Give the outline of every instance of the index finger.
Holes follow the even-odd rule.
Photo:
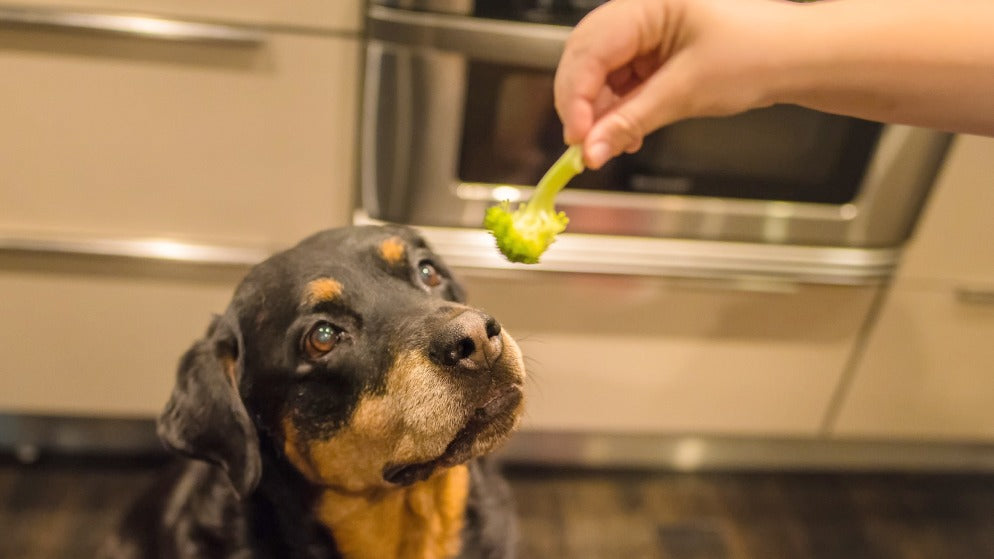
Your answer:
[[[608,87],[607,80],[611,72],[626,65],[639,54],[638,30],[626,29],[632,25],[631,16],[625,12],[629,6],[624,2],[615,1],[604,4],[589,13],[576,27],[569,36],[555,74],[554,85],[555,108],[564,126],[564,139],[570,145],[584,140],[595,119],[594,104],[604,88]]]

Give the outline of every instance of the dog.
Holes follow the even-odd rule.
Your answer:
[[[237,288],[228,307],[181,358],[172,394],[156,425],[163,444],[183,456],[136,502],[102,552],[111,558],[329,558],[360,559],[513,558],[516,529],[510,490],[488,455],[512,434],[523,411],[525,370],[518,345],[492,316],[465,304],[464,291],[443,262],[414,230],[403,226],[358,226],[323,231],[253,267]]]

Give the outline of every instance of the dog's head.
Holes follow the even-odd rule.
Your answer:
[[[426,478],[435,470],[457,464],[490,451],[510,435],[521,413],[524,370],[518,346],[494,318],[463,303],[463,292],[441,260],[412,229],[400,227],[350,227],[320,233],[254,267],[239,286],[226,313],[214,320],[207,333],[182,357],[173,394],[159,421],[159,436],[175,451],[222,465],[241,494],[249,493],[261,477],[259,431],[310,483],[351,491],[407,484]]]

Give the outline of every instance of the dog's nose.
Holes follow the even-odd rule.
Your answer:
[[[473,371],[489,367],[502,353],[501,326],[494,318],[484,313],[475,311],[465,311],[442,326],[429,344],[429,356],[432,361],[445,366],[457,366],[463,369]]]

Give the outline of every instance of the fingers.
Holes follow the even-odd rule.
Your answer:
[[[687,79],[678,61],[674,60],[650,76],[647,80],[624,96],[616,100],[591,126],[584,140],[584,153],[587,166],[597,170],[610,159],[624,152],[632,153],[639,149],[646,134],[679,118],[683,114],[686,96],[680,93],[687,90]]]
[[[602,95],[603,90],[610,87],[608,80],[614,71],[625,66],[638,55],[639,39],[634,33],[618,32],[631,26],[630,22],[626,22],[627,10],[614,8],[615,1],[598,7],[585,17],[576,27],[571,34],[557,68],[554,83],[555,107],[564,126],[564,138],[568,144],[577,143],[586,137],[595,119],[595,104]],[[611,80],[628,79],[624,76],[613,75]]]

